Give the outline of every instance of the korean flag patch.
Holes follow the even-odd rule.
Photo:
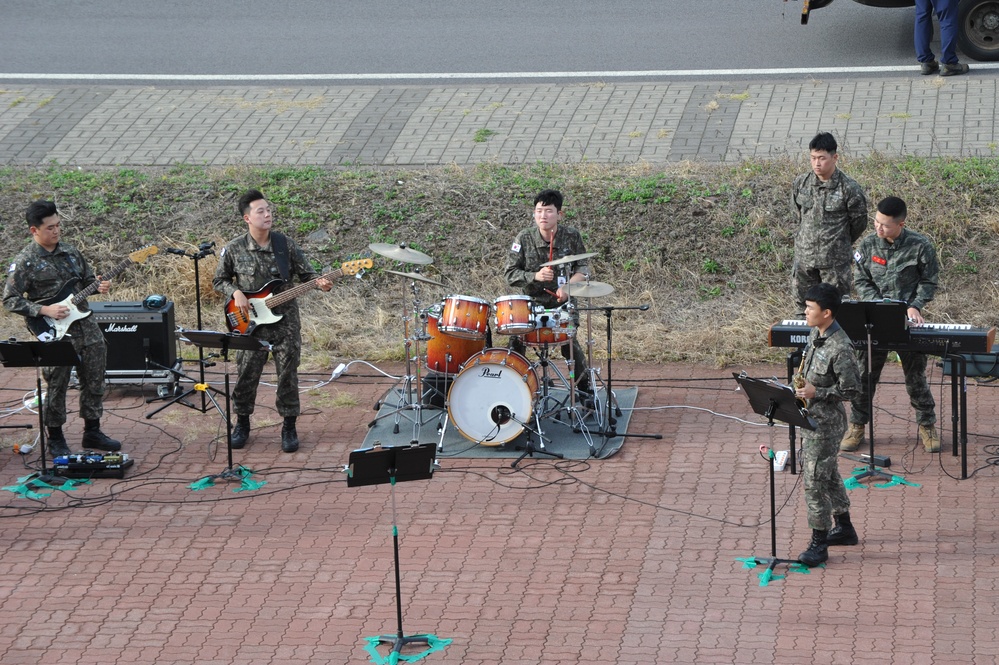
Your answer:
[[[862,264],[863,255],[861,254],[859,250],[857,250],[854,254],[854,260],[858,265]]]
[[[519,253],[522,247],[521,246],[518,242],[514,241],[514,242],[511,247],[510,251],[512,252]]]
[[[8,273],[12,273],[15,271],[16,267],[16,263],[11,263],[8,270]]]

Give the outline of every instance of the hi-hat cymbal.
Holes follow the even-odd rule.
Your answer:
[[[433,263],[433,259],[429,256],[423,253],[408,247],[405,243],[397,245],[386,243],[373,243],[369,245],[369,249],[382,256],[405,263],[425,265]]]
[[[439,286],[443,284],[441,282],[417,273],[409,272],[402,272],[391,270],[387,270],[384,272],[391,274],[407,278],[416,281]]]
[[[611,284],[595,281],[580,283],[571,283],[566,287],[569,292],[570,296],[584,298],[597,298],[606,296],[614,293],[615,289]]]
[[[586,253],[566,256],[562,258],[547,262],[548,263],[542,263],[540,267],[546,267],[581,261],[598,255],[597,251]]]

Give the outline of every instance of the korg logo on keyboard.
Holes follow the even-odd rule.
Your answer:
[[[808,344],[809,335],[793,335],[793,333],[790,337],[790,343],[803,346]]]

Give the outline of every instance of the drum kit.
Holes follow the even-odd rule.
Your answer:
[[[413,424],[413,441],[418,442],[424,411],[432,412],[429,421],[436,419],[439,435],[438,450],[442,451],[446,430],[452,424],[462,436],[478,445],[501,446],[528,430],[528,450],[561,457],[545,450],[541,420],[551,418],[583,433],[594,452],[571,382],[550,359],[550,353],[571,342],[577,333],[572,298],[563,306],[547,310],[527,295],[506,295],[491,301],[468,295],[447,295],[438,303],[424,307],[420,293],[421,285],[443,286],[442,282],[415,270],[385,270],[408,283],[409,299],[404,292],[403,306],[406,376],[395,392],[394,407],[368,424],[393,415],[395,434],[405,413]],[[375,253],[405,264],[425,266],[434,262],[431,257],[404,245],[377,243],[368,246]],[[570,296],[593,299],[612,295],[614,287],[603,282],[589,281],[569,284]],[[492,333],[518,338],[535,352],[539,359],[534,362],[509,348],[492,346]],[[597,255],[592,253],[564,257],[545,265],[564,266]],[[592,387],[599,381],[592,365],[592,337],[587,345]],[[557,398],[550,389],[557,387],[564,389],[565,398]],[[538,436],[539,449],[532,448],[532,435]],[[568,411],[568,423],[561,420],[561,413]],[[384,399],[377,407],[390,404]],[[586,331],[589,337],[589,312]]]

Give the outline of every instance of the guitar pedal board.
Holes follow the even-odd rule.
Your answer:
[[[126,453],[88,453],[57,456],[53,461],[53,474],[61,477],[77,479],[106,478],[124,479],[125,471],[135,463]]]

